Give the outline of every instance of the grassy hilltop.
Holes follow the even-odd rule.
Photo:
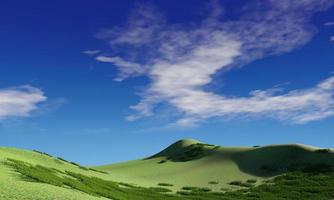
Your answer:
[[[67,161],[62,158],[57,158],[41,152],[22,150],[11,148],[0,148],[0,199],[82,199],[122,199],[126,200],[147,199],[204,199],[304,199],[329,199],[334,198],[334,172],[331,168],[334,164],[334,153],[329,149],[323,149],[302,145],[293,144],[289,145],[275,145],[259,147],[224,147],[207,144],[194,140],[182,140],[173,144],[162,151],[150,157],[139,160],[91,168]]]
[[[205,186],[215,190],[220,190],[222,187],[231,188],[230,182],[237,180],[242,181],[246,181],[250,179],[256,179],[260,182],[266,178],[281,174],[289,168],[312,164],[323,164],[334,165],[334,154],[321,153],[317,148],[301,145],[292,144],[290,145],[276,145],[260,147],[224,147],[206,144],[200,142],[195,140],[182,140],[173,144],[161,152],[149,158],[122,163],[98,167],[96,168],[109,172],[114,180],[129,182],[147,186],[155,185],[160,182],[165,182],[173,184],[175,189],[188,185],[201,187]],[[210,184],[210,182],[218,182],[218,184]]]

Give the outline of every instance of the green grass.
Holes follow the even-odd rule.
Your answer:
[[[249,183],[254,184],[258,181],[255,179],[248,179],[246,182]]]
[[[329,151],[303,145],[290,144],[284,145],[279,145],[248,147],[222,147],[204,144],[195,140],[182,140],[173,144],[156,155],[144,159],[121,163],[95,167],[98,169],[109,172],[112,179],[117,181],[133,183],[147,187],[153,187],[162,182],[173,184],[172,190],[177,191],[183,186],[190,185],[197,187],[208,187],[214,191],[218,192],[222,187],[235,189],[229,183],[236,180],[246,183],[250,179],[257,179],[256,185],[269,178],[283,173],[290,169],[299,165],[323,163],[334,166],[334,153],[330,153]],[[207,184],[210,182],[219,180],[219,184]]]
[[[103,171],[93,168],[88,168],[89,170],[100,173],[104,174],[108,174],[108,172]]]
[[[51,200],[57,199],[76,200],[84,199],[87,200],[95,200],[102,199],[81,192],[76,190],[55,186],[53,185],[40,183],[33,179],[28,177],[24,178],[12,167],[4,164],[7,159],[13,159],[18,160],[24,162],[28,162],[36,166],[46,175],[50,170],[56,173],[60,173],[57,171],[73,170],[74,172],[78,172],[85,171],[78,168],[68,164],[64,163],[49,155],[42,154],[38,152],[14,149],[15,148],[8,148],[0,147],[0,200],[28,200],[32,199]],[[86,174],[95,176],[96,173],[97,177],[100,173],[92,172],[86,172],[85,170]]]
[[[321,149],[300,145],[279,145],[256,147],[222,147],[204,144],[193,140],[182,140],[172,145],[163,151],[149,158],[112,165],[96,167],[87,167],[38,151],[29,151],[10,148],[0,148],[0,199],[8,200],[35,199],[69,199],[74,200],[85,199],[89,200],[104,199],[138,200],[163,199],[207,200],[270,199],[291,199],[295,200],[303,199],[322,200],[333,199],[334,172],[331,168],[334,164],[334,155],[330,149]],[[238,184],[229,184],[239,179]],[[188,155],[187,159],[179,159],[183,157]],[[157,163],[163,160],[167,162]]]
[[[186,190],[194,192],[210,192],[211,190],[210,188],[204,187],[203,188],[199,187],[187,186],[185,186],[180,189],[185,190]]]
[[[159,187],[160,186],[170,187],[174,185],[173,184],[165,183],[158,183]]]
[[[254,185],[252,183],[239,181],[233,181],[229,183],[230,185],[244,187],[251,187]]]
[[[68,187],[85,193],[97,197],[103,197],[113,199],[127,199],[131,200],[150,199],[173,199],[174,197],[161,194],[162,193],[170,192],[171,190],[164,188],[157,187],[151,188],[133,187],[120,187],[118,183],[111,181],[109,181],[95,177],[91,177],[78,173],[67,171],[59,173],[59,171],[49,168],[38,165],[32,165],[28,163],[21,161],[13,159],[8,159],[4,164],[9,166],[22,175],[25,180],[30,181],[49,184],[54,186],[63,187]]]
[[[123,182],[133,183],[147,187],[153,187],[160,183],[169,183],[173,185],[171,188],[176,192],[182,187],[186,185],[192,185],[198,187],[209,187],[214,191],[219,191],[221,187],[228,186],[228,182],[238,179],[245,181],[252,178],[263,179],[240,171],[237,164],[232,160],[231,156],[238,152],[248,150],[253,148],[225,147],[218,147],[213,145],[199,144],[199,141],[191,140],[182,140],[172,145],[163,151],[151,157],[144,159],[117,164],[94,167],[98,169],[109,172],[112,180]],[[208,185],[209,182],[214,180],[219,180],[219,185],[212,184]],[[164,161],[163,164],[159,162]]]
[[[39,153],[43,155],[47,155],[46,156],[52,157],[50,154],[36,150],[33,150],[34,152]]]
[[[159,187],[150,187],[149,189],[154,191],[157,192],[171,192],[173,191],[167,188]]]

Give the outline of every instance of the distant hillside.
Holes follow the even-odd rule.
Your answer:
[[[233,188],[229,183],[236,180],[245,181],[251,179],[256,179],[260,182],[265,179],[285,172],[289,169],[301,166],[316,165],[327,165],[334,166],[334,153],[327,149],[321,149],[309,146],[296,144],[278,145],[274,145],[259,147],[224,147],[207,144],[190,139],[181,140],[171,145],[162,151],[150,157],[144,159],[97,167],[99,169],[110,172],[112,179],[127,182],[134,183],[146,186],[151,186],[161,182],[173,184],[175,189],[186,185],[197,186],[201,187],[206,186],[218,191],[220,187]],[[217,182],[220,184],[210,184],[210,182]]]

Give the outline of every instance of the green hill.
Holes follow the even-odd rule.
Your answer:
[[[0,199],[10,200],[15,199],[19,200],[26,199],[88,199],[121,199],[128,200],[171,199],[175,200],[184,199],[247,199],[240,189],[250,188],[251,194],[253,190],[256,195],[265,195],[262,184],[276,176],[301,167],[317,167],[322,169],[327,166],[334,166],[334,154],[331,150],[295,144],[287,145],[275,145],[259,147],[224,147],[207,144],[194,140],[187,139],[178,141],[160,152],[150,157],[138,160],[121,163],[90,168],[81,166],[78,164],[37,151],[30,151],[4,147],[0,148]],[[323,176],[316,176],[315,181],[308,183],[302,180],[299,184],[313,184],[320,180],[324,182]],[[324,194],[331,194],[327,189],[327,185],[334,177],[334,173],[323,185],[326,190]],[[234,193],[225,193],[226,197],[221,196],[223,191],[230,191],[239,190]],[[283,185],[284,191],[286,180],[278,182]],[[304,175],[296,174],[298,178],[302,179]],[[301,185],[300,188],[308,188],[304,185]],[[171,195],[177,191],[179,195]],[[299,191],[303,194],[308,192]],[[320,198],[315,195],[315,199]]]
[[[0,147],[0,199],[12,200],[20,200],[27,199],[25,200],[40,199],[74,199],[72,200],[80,199],[95,200],[100,198],[93,197],[84,193],[66,188],[58,187],[48,184],[42,184],[37,182],[27,181],[22,178],[19,173],[17,173],[10,167],[3,163],[8,159],[14,159],[30,163],[34,165],[40,165],[61,170],[70,170],[76,172],[80,172],[96,176],[101,176],[100,173],[95,172],[91,171],[88,172],[74,165],[49,156],[47,155],[32,151],[22,150],[12,148]]]
[[[276,145],[260,147],[223,147],[207,144],[194,140],[180,140],[159,153],[148,158],[122,163],[96,167],[109,172],[113,180],[128,182],[146,186],[153,186],[159,183],[168,183],[172,184],[175,191],[183,186],[211,187],[210,188],[217,191],[223,187],[230,188],[235,188],[228,183],[236,180],[241,181],[246,181],[250,179],[257,179],[259,183],[265,179],[285,172],[287,169],[300,166],[311,165],[326,164],[334,166],[334,153],[328,153],[324,152],[318,148],[302,145],[293,144],[289,145]],[[210,184],[210,182],[218,182],[218,184]]]

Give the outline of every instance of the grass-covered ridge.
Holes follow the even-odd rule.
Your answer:
[[[161,199],[172,200],[182,200],[180,199],[199,200],[250,200],[256,199],[271,200],[289,199],[294,200],[303,200],[307,199],[311,200],[332,199],[334,196],[333,185],[334,187],[334,168],[324,165],[303,167],[303,169],[298,169],[292,170],[269,181],[259,186],[250,186],[246,189],[241,189],[229,192],[213,192],[208,188],[202,188],[185,186],[176,194],[165,194],[169,189],[158,187],[150,188],[146,188],[128,185],[121,187],[121,184],[111,181],[104,180],[99,178],[86,176],[82,174],[67,171],[63,172],[58,170],[37,165],[36,166],[20,161],[12,159],[8,159],[4,164],[13,168],[22,175],[25,181],[33,181],[53,185],[59,187],[66,187],[86,193],[95,197],[102,197],[110,199],[129,200],[157,200]]]
[[[158,153],[150,157],[144,159],[121,163],[96,167],[99,169],[110,172],[110,175],[114,180],[134,183],[149,187],[157,185],[159,183],[168,183],[173,185],[171,188],[175,191],[184,186],[199,187],[207,187],[216,192],[221,191],[221,188],[230,189],[236,188],[229,183],[236,181],[240,181],[245,186],[261,184],[266,179],[283,173],[290,169],[305,165],[324,164],[334,166],[334,153],[329,149],[323,149],[302,145],[292,144],[249,147],[226,147],[207,144],[194,140],[180,140]],[[248,180],[256,180],[256,183],[249,183]],[[219,184],[211,184],[216,182]]]
[[[334,161],[333,152],[329,149],[322,149],[301,145],[277,145],[257,147],[224,147],[206,144],[193,140],[181,140],[155,155],[144,159],[100,167],[88,167],[39,151],[29,151],[10,148],[0,148],[0,199],[8,200],[35,199],[70,199],[74,200],[85,199],[91,200],[102,199],[143,199],[147,200],[154,199],[180,199],[215,200],[223,199],[228,200],[232,199],[297,199],[301,196],[305,199],[332,199],[332,194],[330,190],[334,185],[332,181]],[[273,193],[279,192],[278,198]],[[290,195],[287,191],[293,191]]]

